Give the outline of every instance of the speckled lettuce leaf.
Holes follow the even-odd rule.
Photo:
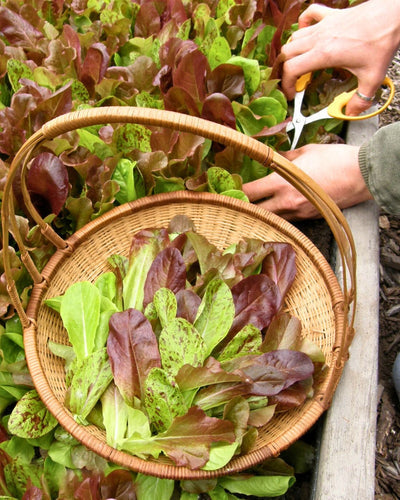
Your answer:
[[[208,184],[211,192],[220,193],[229,190],[238,189],[235,180],[229,172],[223,168],[213,166],[215,167],[210,167],[207,171]]]
[[[218,357],[219,362],[249,354],[254,354],[261,353],[262,336],[261,331],[252,324],[248,324],[243,327],[232,339],[225,347]]]
[[[112,380],[113,376],[108,359],[106,348],[101,349],[103,350],[96,351],[89,356],[78,362],[74,367],[74,372],[66,396],[66,403],[71,411],[82,421],[89,415]]]
[[[166,327],[170,322],[174,320],[177,314],[177,301],[174,293],[168,288],[159,288],[155,293],[153,299],[153,306],[155,313],[158,318],[160,322],[162,327]],[[147,314],[147,308],[146,311]]]
[[[49,412],[40,398],[36,390],[31,390],[24,395],[16,404],[12,412],[8,421],[8,428],[11,433],[23,438],[31,439],[43,436],[56,427],[58,423],[51,413]]]
[[[206,345],[201,335],[191,323],[182,318],[175,318],[166,325],[161,332],[159,338],[159,347],[161,358],[162,366],[170,375],[175,376],[181,367],[186,364],[196,367],[203,364],[206,354]]]
[[[187,411],[187,407],[182,394],[178,386],[174,380],[167,372],[160,368],[153,368],[149,373],[145,381],[144,398],[143,403],[150,420],[152,424],[158,432],[162,432],[168,429],[175,417],[184,415]]]

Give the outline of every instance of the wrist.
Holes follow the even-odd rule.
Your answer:
[[[400,45],[400,0],[370,0],[360,5],[365,8],[373,10],[376,16],[377,26],[377,33],[381,32],[383,36],[389,37],[392,42],[391,44],[394,49],[398,48]]]

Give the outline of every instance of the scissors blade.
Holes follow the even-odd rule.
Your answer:
[[[287,131],[290,131],[294,129],[294,136],[291,142],[291,149],[295,148],[300,138],[303,129],[305,124],[305,118],[301,111],[302,104],[305,92],[304,88],[303,90],[296,92],[294,103],[293,117],[292,121],[287,126]]]
[[[293,120],[287,125],[286,129],[287,133],[294,129],[294,135],[291,144],[290,150],[295,149],[301,136],[304,127],[308,124],[316,121],[325,119],[332,118],[329,114],[326,107],[318,112],[306,117],[300,113],[295,111],[294,112]]]

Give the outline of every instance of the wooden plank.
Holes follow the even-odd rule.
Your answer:
[[[378,385],[379,287],[379,254],[378,209],[374,201],[370,201],[344,211],[353,233],[357,251],[357,299],[355,329],[356,333],[350,349],[350,357],[347,362],[330,408],[325,416],[323,424],[312,498],[316,500],[373,500],[375,480],[375,450]],[[361,144],[376,131],[378,122],[374,119],[352,124],[347,135],[347,144]]]

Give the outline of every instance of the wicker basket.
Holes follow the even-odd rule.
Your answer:
[[[341,374],[353,333],[350,305],[354,298],[355,253],[351,233],[339,209],[315,183],[287,160],[261,143],[229,128],[197,118],[173,112],[131,107],[106,107],[70,113],[50,121],[26,141],[14,159],[4,192],[2,215],[4,249],[8,249],[9,233],[13,234],[21,251],[21,256],[35,283],[26,312],[21,303],[11,274],[10,259],[6,251],[4,261],[9,293],[23,324],[26,355],[28,366],[36,388],[44,403],[64,428],[88,448],[110,461],[138,472],[172,479],[201,479],[230,474],[247,469],[269,457],[277,455],[305,433],[328,407]],[[298,273],[285,303],[286,309],[302,321],[304,335],[319,344],[326,356],[328,366],[316,382],[315,395],[299,408],[276,416],[260,433],[254,448],[244,455],[235,457],[227,466],[215,471],[193,470],[176,466],[167,459],[143,460],[112,448],[106,444],[104,433],[98,427],[78,425],[64,405],[65,381],[63,362],[48,350],[48,339],[67,344],[67,335],[57,314],[43,304],[44,299],[61,294],[74,282],[82,280],[95,280],[105,269],[107,257],[113,253],[127,253],[134,233],[145,227],[166,225],[174,215],[183,213],[192,218],[198,231],[222,249],[243,236],[291,243],[296,251]],[[42,143],[64,133],[90,124],[131,123],[162,126],[196,134],[235,148],[279,173],[307,197],[317,208],[330,226],[341,254],[343,274],[341,288],[331,268],[319,251],[302,233],[286,221],[254,205],[221,195],[181,191],[148,197],[116,208],[82,228],[66,241],[59,237],[41,218],[30,201],[25,182],[29,161]],[[58,248],[41,273],[36,269],[19,234],[13,208],[12,183],[16,173],[21,168],[25,202],[32,217],[40,226],[44,235]]]

